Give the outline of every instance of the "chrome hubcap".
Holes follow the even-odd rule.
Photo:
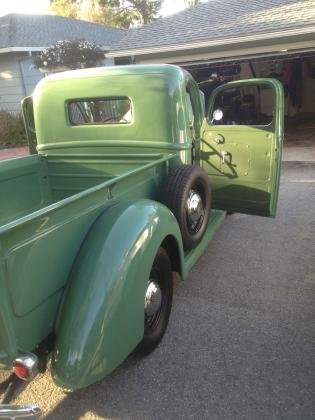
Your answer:
[[[160,286],[154,281],[150,280],[148,284],[148,287],[145,296],[145,313],[147,317],[151,317],[152,316],[158,312],[161,306],[162,300],[162,294]]]
[[[190,190],[189,196],[187,200],[187,210],[188,222],[191,229],[195,229],[197,227],[198,223],[203,216],[204,214],[203,204],[201,196],[196,192],[194,190]]]

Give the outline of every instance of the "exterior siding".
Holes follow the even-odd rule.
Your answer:
[[[14,112],[18,111],[20,107],[19,103],[20,103],[21,98],[24,94],[22,86],[19,68],[18,61],[16,56],[12,54],[1,54],[0,57],[0,109],[7,111]]]
[[[25,57],[19,59],[20,61],[21,79],[23,76],[23,90],[25,91],[26,95],[27,96],[32,94],[35,87],[39,81],[43,78],[43,74],[37,69],[34,66],[33,62],[33,58],[28,56],[27,57],[23,56]]]
[[[0,111],[3,110],[11,112],[20,112],[21,108],[21,100],[26,96],[31,95],[36,85],[44,76],[41,72],[34,67],[33,62],[33,58],[26,53],[7,53],[5,54],[0,54]],[[107,66],[114,65],[114,59],[105,59],[100,62],[100,66]]]
[[[8,54],[0,54],[0,110],[3,110],[11,112],[19,112],[21,99],[26,96],[31,94],[38,81],[43,77],[37,69],[32,68],[33,62],[32,58],[25,54],[8,53]]]

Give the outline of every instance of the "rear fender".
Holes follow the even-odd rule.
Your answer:
[[[169,209],[161,204],[150,200],[140,200],[133,203],[118,204],[105,211],[96,221],[89,232],[76,259],[70,278],[70,284],[61,313],[52,366],[52,374],[55,381],[61,387],[74,390],[86,386],[104,377],[120,364],[142,339],[144,330],[144,297],[147,283],[155,255],[164,238],[171,235],[175,238],[179,250],[181,266],[183,268],[183,250],[180,232],[176,219]]]

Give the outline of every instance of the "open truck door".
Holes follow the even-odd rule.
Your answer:
[[[232,82],[222,85],[215,89],[210,97],[207,118],[204,122],[201,135],[201,148],[200,153],[201,165],[208,174],[212,190],[213,207],[231,212],[235,212],[272,217],[276,215],[277,203],[279,186],[283,137],[283,114],[284,102],[282,84],[276,79],[251,79]]]

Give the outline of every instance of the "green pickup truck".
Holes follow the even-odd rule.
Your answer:
[[[146,355],[158,345],[166,329],[172,305],[172,276],[175,271],[185,281],[191,268],[200,256],[228,211],[273,217],[276,213],[283,137],[283,94],[281,84],[274,79],[255,79],[231,82],[216,88],[212,94],[206,112],[204,97],[191,75],[179,67],[168,65],[138,65],[70,71],[46,77],[38,84],[32,97],[25,98],[22,105],[26,129],[30,139],[36,137],[38,154],[0,162],[0,369],[11,369],[22,379],[32,379],[41,365],[41,350],[48,340],[52,359],[52,377],[57,385],[72,390],[84,387],[108,375],[134,350]]]

